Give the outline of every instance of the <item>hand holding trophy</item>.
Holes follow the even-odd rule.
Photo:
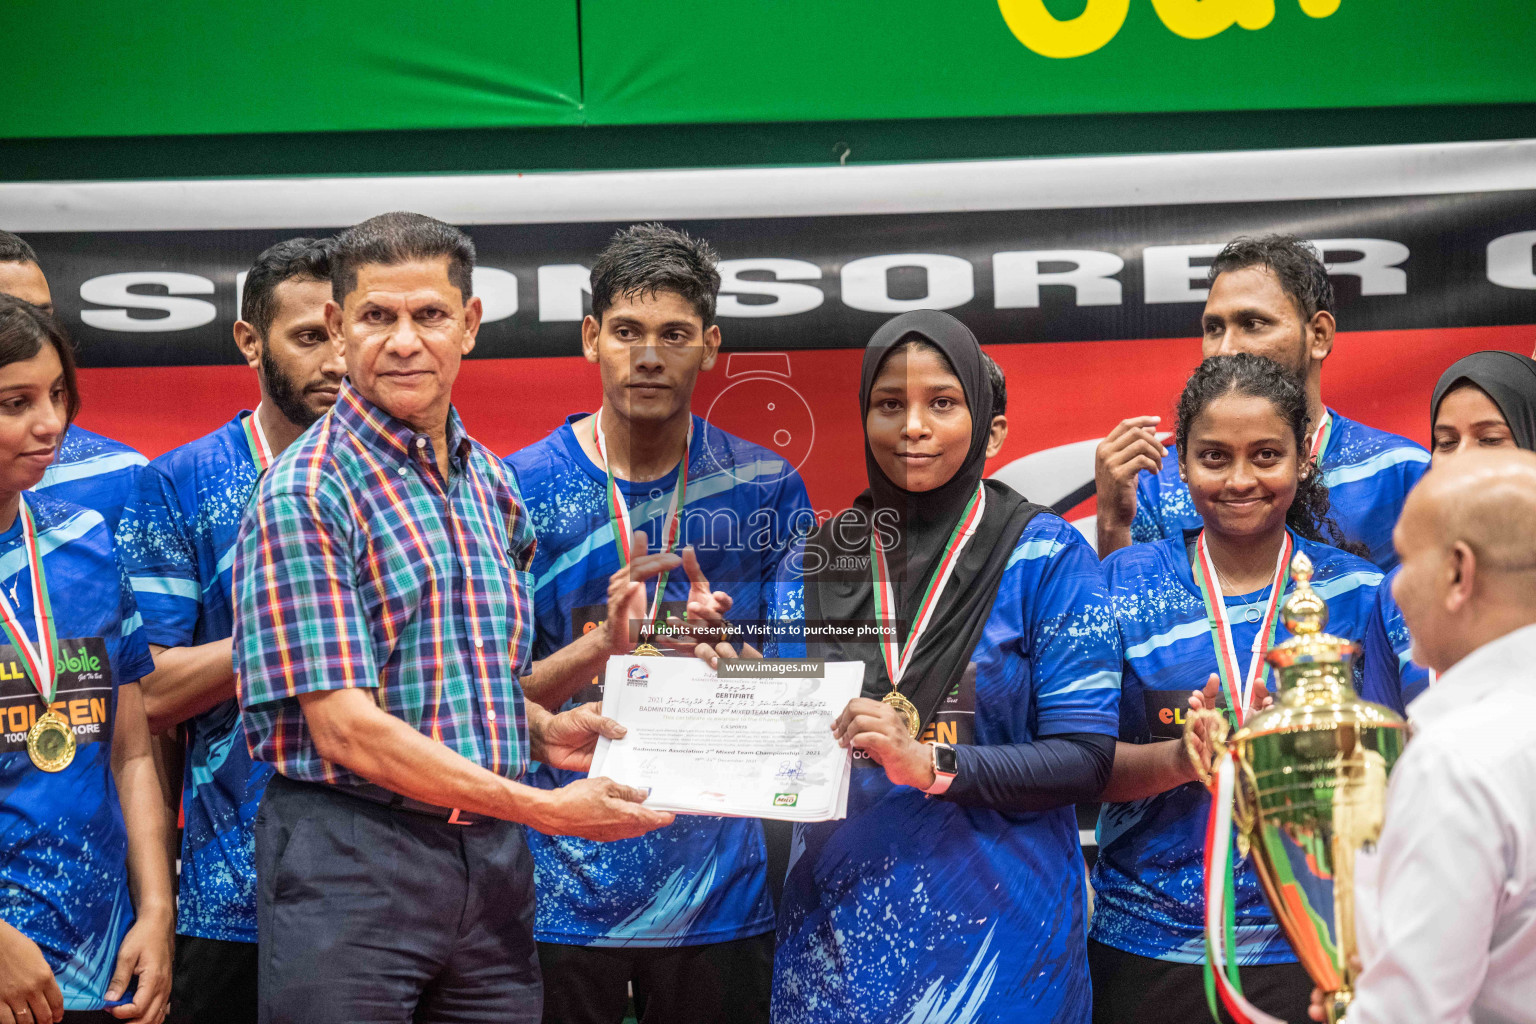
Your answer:
[[[1235,962],[1226,962],[1232,934],[1232,832],[1238,830],[1238,858],[1252,854],[1259,880],[1276,917],[1301,962],[1322,993],[1328,1024],[1344,1021],[1358,962],[1354,907],[1355,857],[1375,843],[1382,825],[1388,775],[1406,740],[1406,723],[1391,710],[1359,699],[1350,681],[1359,646],[1323,632],[1328,607],[1310,585],[1313,567],[1303,553],[1290,563],[1295,587],[1283,606],[1284,623],[1294,636],[1270,650],[1266,659],[1281,683],[1272,707],[1244,715],[1235,732],[1227,712],[1203,706],[1189,716],[1184,742],[1199,774],[1213,792],[1205,865],[1207,967],[1221,1001],[1236,1020],[1275,1024],[1277,1019],[1253,1007],[1241,994]]]

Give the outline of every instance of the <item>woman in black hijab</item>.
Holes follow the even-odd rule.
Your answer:
[[[1118,715],[1120,647],[1096,557],[1074,527],[983,474],[993,399],[981,351],[972,333],[947,313],[920,311],[899,316],[877,331],[866,350],[860,389],[869,490],[806,540],[803,581],[788,588],[806,623],[896,621],[896,643],[841,639],[807,645],[810,657],[865,662],[864,696],[852,701],[833,729],[856,758],[846,820],[798,827],[779,920],[772,1012],[777,1024],[921,1020],[1088,1021],[1090,1003],[1084,934],[1084,877],[1073,803],[1096,798],[1109,774]]]
[[[1536,451],[1536,360],[1508,351],[1490,350],[1474,353],[1452,364],[1442,375],[1433,392],[1431,404],[1431,463],[1435,465],[1469,451],[1512,446]],[[1411,638],[1392,593],[1392,583],[1399,571],[1394,568],[1378,590],[1376,610],[1368,627],[1362,696],[1406,715],[1408,705],[1431,684],[1430,671],[1411,660]]]

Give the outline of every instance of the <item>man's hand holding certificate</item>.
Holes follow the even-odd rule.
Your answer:
[[[619,656],[608,659],[602,712],[627,727],[623,739],[599,739],[590,773],[650,791],[646,807],[682,813],[820,821],[844,818],[846,813],[852,751],[840,746],[830,727],[861,688],[864,667],[858,662],[723,660],[719,672],[698,659]]]

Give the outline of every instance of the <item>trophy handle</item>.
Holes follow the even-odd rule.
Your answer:
[[[1197,723],[1210,722],[1209,736],[1213,752],[1213,761],[1219,761],[1228,751],[1227,740],[1232,730],[1226,714],[1213,709],[1203,708],[1188,715],[1182,740],[1185,752],[1203,785],[1214,794],[1215,790],[1214,776],[1205,767],[1199,753],[1196,731]]]

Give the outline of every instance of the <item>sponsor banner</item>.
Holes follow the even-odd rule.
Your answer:
[[[22,231],[38,250],[61,311],[79,342],[87,406],[81,422],[155,454],[214,428],[254,400],[254,382],[229,340],[243,271],[260,248],[298,233],[321,233],[384,209],[415,208],[466,224],[481,254],[476,286],[488,313],[479,343],[455,390],[472,432],[501,452],[529,443],[599,400],[597,371],[579,358],[579,321],[589,307],[585,286],[591,258],[618,226],[657,216],[711,240],[724,257],[720,314],[725,356],[701,379],[694,410],[797,464],[819,509],[842,508],[863,478],[856,390],[861,345],[889,315],[922,306],[948,309],[970,325],[1009,375],[1011,435],[993,469],[1034,499],[1084,513],[1094,442],[1126,415],[1161,414],[1170,430],[1173,399],[1197,359],[1204,267],[1221,244],[1237,235],[1287,230],[1319,242],[1333,271],[1342,334],[1325,372],[1325,399],[1353,418],[1423,440],[1429,389],[1441,369],[1460,354],[1487,346],[1531,350],[1536,319],[1536,142],[845,168],[297,181],[0,185],[0,224]]]
[[[1536,25],[1527,0],[1399,0],[1389,5],[1362,0],[974,0],[962,4],[917,0],[785,2],[781,0],[671,0],[662,19],[636,0],[582,0],[581,35],[584,116],[602,124],[764,121],[1338,107],[1530,100],[1536,93],[1536,72],[1529,57],[1536,44]]]
[[[7,55],[7,72],[24,90],[0,110],[0,137],[152,136],[580,125],[843,120],[1516,103],[1536,98],[1536,23],[1527,0],[1060,0],[883,1],[689,0],[545,0],[535,3],[440,0],[426,9],[410,0],[334,0],[254,6],[172,0],[148,19],[111,0],[73,0],[62,18],[56,4],[14,1],[5,6],[8,37],[25,43]]]

